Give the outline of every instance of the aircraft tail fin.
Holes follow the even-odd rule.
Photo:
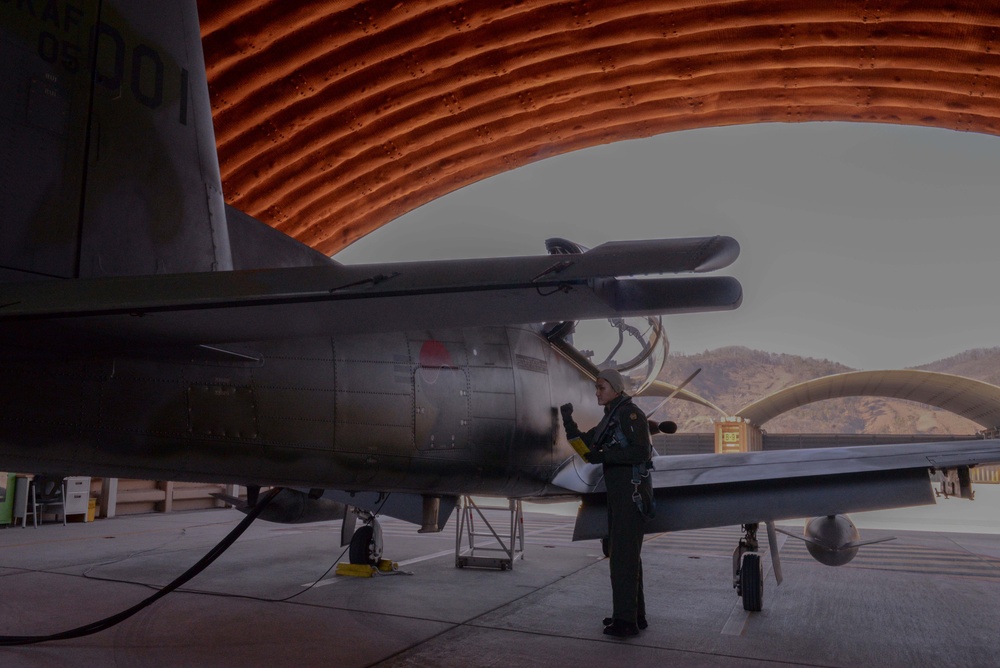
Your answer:
[[[138,3],[127,0],[84,0],[74,3],[0,3],[0,61],[7,72],[0,80],[0,159],[5,179],[0,186],[0,281],[8,282],[55,278],[75,278],[211,271],[233,269],[195,0],[154,0]]]
[[[252,269],[273,269],[285,267],[298,267],[340,265],[335,260],[288,236],[230,205],[226,205],[225,210],[230,241],[233,268],[237,270]]]

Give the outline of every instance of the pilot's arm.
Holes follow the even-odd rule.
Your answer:
[[[593,441],[595,435],[596,427],[582,433],[572,417],[573,406],[570,402],[560,407],[560,412],[562,416],[564,429],[568,440],[578,437],[581,438],[588,447],[592,447]]]

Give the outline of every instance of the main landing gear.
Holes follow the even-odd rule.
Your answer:
[[[365,524],[354,532],[350,540],[349,553],[349,560],[350,564],[377,565],[382,557],[383,544],[381,527],[375,515],[366,511],[358,509],[353,509]]]
[[[733,554],[733,586],[743,601],[743,608],[748,611],[762,611],[764,574],[757,536],[759,523],[742,524],[743,536]],[[781,584],[782,578],[778,554],[776,534],[773,522],[766,522],[772,565],[777,583]]]
[[[742,597],[744,609],[750,611],[758,611],[762,610],[763,584],[763,571],[760,556],[757,552],[759,545],[757,539],[758,523],[741,525],[744,533],[733,555],[734,586],[738,596]]]

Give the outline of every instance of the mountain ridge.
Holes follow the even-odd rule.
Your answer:
[[[733,415],[748,404],[790,386],[825,376],[859,370],[830,360],[757,350],[740,346],[729,346],[694,354],[671,353],[658,379],[668,382],[679,382],[698,368],[703,369],[687,388]],[[953,413],[915,402],[877,397],[847,397],[821,401],[794,409],[769,421],[763,427],[770,433],[921,434],[964,435],[974,434],[981,429],[980,425]],[[973,349],[909,369],[947,373],[974,379],[1000,386],[1000,347]],[[683,433],[708,433],[714,430],[713,421],[720,417],[713,409],[673,399],[656,414],[655,419],[672,419]],[[658,401],[640,400],[641,407],[649,411]]]

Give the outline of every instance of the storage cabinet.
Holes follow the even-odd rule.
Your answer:
[[[65,511],[67,516],[82,515],[85,522],[87,517],[90,495],[90,489],[91,477],[72,476],[65,479]]]

